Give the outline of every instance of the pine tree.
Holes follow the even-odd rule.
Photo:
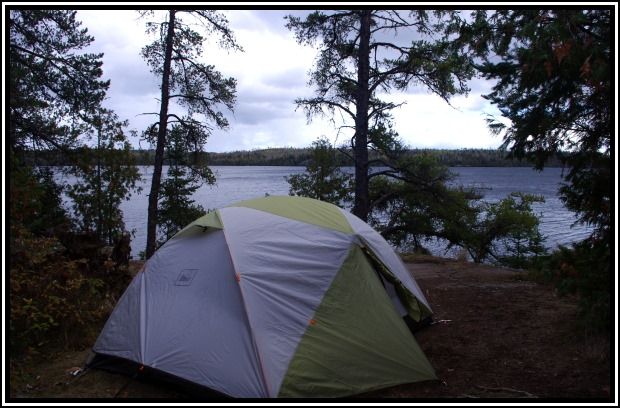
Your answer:
[[[61,149],[66,152],[72,147],[88,123],[89,117],[102,103],[110,82],[101,80],[102,54],[87,53],[82,51],[92,43],[93,38],[76,18],[76,10],[57,10],[11,9],[9,13],[9,127],[9,147],[14,155],[25,149],[50,148]]]
[[[192,196],[205,179],[204,174],[212,175],[207,180],[212,182],[213,178],[211,171],[205,164],[201,166],[202,172],[193,171],[198,163],[194,163],[191,167],[188,159],[193,154],[188,150],[187,138],[182,127],[177,125],[172,127],[168,133],[167,149],[167,161],[169,165],[166,179],[162,182],[158,214],[158,228],[159,232],[158,242],[161,244],[172,237],[181,229],[206,212],[202,206],[195,203]]]
[[[474,12],[470,23],[464,23],[460,28],[461,39],[482,62],[477,67],[484,77],[497,82],[485,97],[498,107],[503,117],[510,121],[510,126],[491,118],[489,122],[491,129],[504,136],[504,148],[517,157],[531,159],[536,169],[542,169],[549,158],[557,154],[568,168],[564,178],[567,183],[559,192],[568,207],[579,214],[581,221],[595,226],[597,236],[609,235],[611,224],[611,160],[610,153],[612,129],[611,102],[611,10],[601,8],[589,10],[503,10],[491,13],[484,11]]]
[[[374,139],[374,135],[388,136],[391,134],[373,130],[390,128],[391,118],[390,111],[403,104],[382,101],[377,94],[394,90],[405,90],[414,85],[421,85],[447,101],[452,95],[467,93],[466,82],[473,73],[468,57],[458,48],[452,46],[451,38],[443,34],[449,23],[456,18],[453,12],[429,12],[422,10],[406,12],[395,10],[339,10],[327,12],[319,11],[311,13],[303,20],[297,17],[287,16],[287,27],[295,32],[299,43],[313,45],[319,41],[320,48],[315,67],[311,74],[310,84],[315,86],[316,97],[297,100],[297,104],[305,109],[309,119],[316,115],[333,115],[338,110],[348,122],[342,127],[354,129],[351,145],[355,167],[355,193],[353,213],[366,221],[372,205],[369,195],[370,168],[374,165],[393,166],[384,160],[377,162],[368,159],[368,148],[378,149],[390,146],[389,142]],[[408,40],[403,36],[404,31],[415,32],[420,39]]]
[[[85,147],[82,151],[86,154],[81,155],[80,161],[69,171],[78,178],[79,182],[68,187],[68,195],[73,201],[73,210],[76,217],[79,229],[86,232],[94,232],[101,241],[111,245],[125,232],[125,228],[120,207],[121,202],[130,198],[133,191],[140,191],[136,183],[141,179],[137,168],[133,163],[134,159],[131,153],[131,147],[122,129],[127,126],[127,122],[121,122],[113,112],[102,109],[93,119],[93,131],[97,140],[96,148]]]
[[[544,275],[551,277],[563,293],[570,292],[580,294],[580,312],[588,326],[609,329],[610,291],[614,276],[611,267],[613,184],[611,151],[612,141],[612,56],[613,9],[600,7],[588,9],[524,10],[475,11],[468,22],[463,22],[458,29],[462,45],[467,46],[481,61],[477,68],[485,78],[496,81],[490,93],[485,97],[498,107],[503,117],[509,120],[509,125],[490,118],[490,128],[503,136],[505,147],[514,157],[529,158],[537,169],[543,169],[549,157],[557,154],[565,165],[564,184],[559,190],[560,196],[568,208],[576,212],[581,222],[595,227],[589,239],[573,244],[571,249],[561,247],[540,267]]]
[[[305,173],[293,175],[285,178],[290,186],[290,195],[295,195],[313,198],[342,206],[351,201],[352,185],[352,176],[343,172],[337,164],[336,157],[337,151],[326,138],[320,138],[312,143],[311,156],[307,165]]]
[[[64,187],[56,183],[50,171],[39,169],[29,169],[28,166],[37,166],[36,160],[37,152],[43,150],[60,154],[63,162],[75,165],[82,162],[83,157],[76,153],[76,148],[85,142],[84,137],[91,130],[111,82],[102,79],[102,55],[84,52],[94,39],[76,18],[76,10],[66,10],[10,9],[9,14],[9,131],[8,144],[11,157],[11,184],[17,187],[19,178],[24,184],[19,187],[18,201],[11,208],[18,212],[22,208],[31,208],[31,202],[43,197],[46,201],[39,204],[37,222],[23,220],[36,232],[54,230],[54,222],[68,226],[64,211],[61,207],[61,196]],[[23,218],[12,212],[10,217],[15,221]],[[27,161],[27,157],[35,157],[34,163]]]
[[[222,106],[232,111],[235,100],[236,81],[232,78],[226,78],[212,66],[198,61],[203,52],[202,44],[205,38],[193,28],[197,22],[205,31],[207,35],[218,35],[220,46],[227,49],[240,50],[224,16],[219,12],[212,10],[168,10],[166,21],[156,22],[147,22],[147,32],[156,34],[157,38],[153,43],[143,48],[142,53],[153,73],[161,77],[161,94],[159,120],[146,132],[151,135],[156,131],[154,168],[149,196],[147,228],[146,258],[150,257],[156,249],[157,210],[161,185],[161,176],[168,129],[170,125],[176,123],[186,129],[185,133],[196,148],[200,148],[211,132],[213,126],[222,129],[228,128],[228,122],[222,112],[217,109]],[[171,113],[169,107],[170,101],[176,101],[177,105],[186,109],[186,114]],[[180,18],[183,13],[192,21],[188,24]],[[143,12],[143,17],[154,13]],[[196,116],[202,116],[202,121]]]

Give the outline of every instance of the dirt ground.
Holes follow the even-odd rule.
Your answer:
[[[557,297],[552,288],[527,280],[521,272],[431,257],[415,257],[407,263],[434,310],[434,324],[419,331],[415,337],[435,369],[439,380],[421,383],[405,384],[357,396],[362,399],[486,398],[604,399],[611,400],[611,377],[610,338],[588,335],[577,328],[575,299]],[[75,377],[69,373],[82,366],[89,350],[54,353],[49,360],[30,366],[12,367],[10,374],[10,398],[100,398],[185,399],[186,395],[166,385],[134,380],[122,375],[91,369]]]

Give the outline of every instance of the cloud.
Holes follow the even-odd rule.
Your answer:
[[[288,117],[274,119],[270,121],[264,121],[254,124],[247,124],[238,122],[232,123],[229,131],[216,131],[207,143],[206,150],[219,152],[237,150],[247,150],[271,147],[303,147],[308,146],[318,137],[322,135],[328,136],[333,143],[335,132],[329,124],[319,119],[308,124],[303,114],[297,112]]]
[[[115,110],[122,119],[129,119],[133,127],[142,128],[147,119],[136,116],[144,112],[158,110],[156,99],[159,93],[159,86],[158,79],[150,71],[146,63],[140,55],[140,50],[149,41],[144,32],[145,20],[139,19],[138,13],[134,11],[104,10],[79,10],[77,17],[94,37],[94,41],[89,51],[98,52],[103,52],[103,77],[111,81],[105,105]]]
[[[209,151],[222,151],[280,146],[307,146],[319,136],[324,135],[340,144],[351,136],[346,132],[339,134],[328,118],[315,118],[309,125],[301,108],[296,111],[295,98],[313,96],[313,89],[307,85],[309,71],[313,69],[317,49],[297,44],[294,34],[285,27],[284,15],[293,14],[303,17],[308,14],[308,10],[229,10],[223,12],[229,20],[229,24],[244,52],[233,52],[220,49],[213,38],[205,42],[203,62],[214,65],[223,75],[237,78],[237,103],[233,113],[225,112],[231,125],[227,131],[215,129],[205,148]],[[111,79],[111,85],[105,105],[116,111],[119,116],[130,121],[130,128],[141,131],[156,120],[156,116],[140,115],[146,112],[159,112],[159,79],[152,74],[140,54],[141,47],[153,40],[145,34],[145,20],[139,19],[137,11],[95,10],[79,10],[78,16],[96,39],[88,51],[104,53],[103,62],[104,77]],[[499,138],[491,135],[486,126],[484,113],[497,114],[497,110],[479,95],[490,92],[491,82],[478,78],[470,81],[471,92],[469,96],[457,96],[452,99],[452,107],[422,87],[412,87],[407,93],[399,92],[384,97],[395,102],[407,101],[406,105],[394,111],[396,128],[405,142],[415,147],[496,147],[502,142]],[[414,32],[399,36],[399,41],[410,41],[415,38]],[[138,139],[131,141],[137,148]]]
[[[306,67],[297,66],[289,68],[283,71],[281,70],[277,72],[266,73],[262,78],[265,83],[276,88],[285,89],[289,90],[293,89],[297,91],[306,88],[308,79],[307,75],[309,70]]]
[[[285,19],[286,16],[291,15],[297,17],[304,18],[314,10],[263,10],[259,12],[252,12],[253,18],[251,23],[259,24],[267,30],[275,34],[281,35],[290,32],[286,26],[287,21]],[[255,26],[251,25],[244,28],[249,28],[250,30],[255,29]],[[243,28],[240,24],[239,28]]]
[[[256,29],[239,28],[235,27],[232,19],[231,26],[239,44],[244,48],[244,52],[228,52],[217,47],[212,42],[208,42],[204,59],[212,62],[217,61],[217,68],[226,74],[236,77],[241,82],[253,83],[263,77],[276,75],[294,69],[301,69],[304,73],[312,65],[316,51],[310,47],[304,47],[297,44],[292,34],[287,32],[282,33],[260,28]]]
[[[265,123],[275,119],[289,117],[290,113],[288,108],[291,104],[285,106],[284,104],[278,105],[267,102],[242,102],[235,108],[234,117],[236,123],[252,125],[256,125],[261,123]]]
[[[286,30],[284,17],[292,12],[283,10],[264,10],[260,11],[240,10],[225,10],[223,12],[229,20],[231,26],[238,30],[259,31],[268,32],[279,35]]]
[[[496,81],[494,80],[489,80],[477,77],[476,77],[467,82],[472,94],[487,94],[491,92],[492,88]]]
[[[289,118],[295,114],[296,107],[295,100],[300,97],[309,96],[311,93],[305,85],[305,75],[301,69],[293,68],[284,72],[278,73],[268,73],[258,78],[250,84],[245,81],[239,85],[237,95],[237,103],[234,110],[234,114],[229,115],[231,122],[256,125],[262,122],[267,122],[277,119]]]
[[[406,101],[405,105],[393,111],[396,128],[405,143],[413,147],[432,148],[497,148],[501,143],[501,139],[490,132],[485,121],[485,112],[469,108],[478,105],[480,97],[459,97],[452,99],[452,107],[437,95],[404,94],[400,93],[387,96],[384,99],[396,102]]]

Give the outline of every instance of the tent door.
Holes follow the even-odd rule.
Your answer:
[[[381,283],[392,302],[398,314],[402,317],[406,316],[408,313],[403,303],[400,299],[395,287],[392,283],[388,281],[384,275],[384,267],[369,251],[367,247],[363,246],[362,245],[362,249],[366,258],[373,267]]]

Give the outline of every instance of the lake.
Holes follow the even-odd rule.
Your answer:
[[[553,248],[560,244],[567,244],[585,238],[591,230],[583,225],[573,225],[576,220],[575,215],[564,207],[557,195],[557,191],[561,181],[562,168],[548,168],[541,172],[524,167],[454,167],[450,171],[456,174],[455,184],[482,189],[484,200],[491,202],[498,201],[514,191],[542,195],[545,199],[544,203],[535,204],[533,208],[541,218],[540,230],[545,237],[546,246]],[[305,167],[265,166],[211,166],[217,178],[216,185],[202,185],[193,196],[194,200],[206,209],[216,209],[242,200],[272,195],[287,195],[289,190],[285,175],[304,173]],[[121,207],[127,229],[133,233],[131,246],[134,259],[145,248],[148,199],[153,166],[139,166],[143,177],[141,184],[143,188],[141,193],[133,195],[130,200],[122,203]],[[441,246],[430,243],[429,247],[435,255],[450,256],[454,254],[446,254]],[[68,182],[75,182],[75,179],[64,179]],[[352,172],[352,168],[344,169]],[[164,165],[164,175],[167,169]]]

